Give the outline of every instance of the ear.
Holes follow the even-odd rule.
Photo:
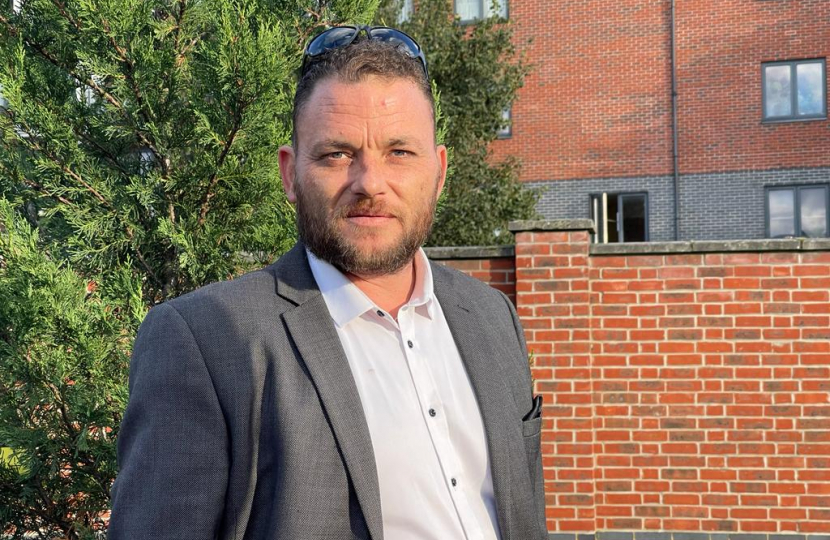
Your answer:
[[[295,153],[292,146],[285,145],[279,148],[279,166],[282,182],[288,201],[295,204],[297,199],[295,189]]]
[[[444,187],[446,179],[448,164],[447,150],[445,145],[438,145],[436,148],[437,157],[438,157],[440,165],[440,175],[436,196],[440,196]]]

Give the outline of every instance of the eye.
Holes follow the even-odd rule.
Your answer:
[[[335,160],[339,160],[347,158],[348,156],[345,152],[341,151],[335,151],[337,152],[332,152],[324,156],[328,159]]]
[[[411,154],[409,151],[400,149],[395,149],[390,153],[395,157],[405,157]]]

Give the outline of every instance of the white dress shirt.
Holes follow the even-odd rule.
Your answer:
[[[384,535],[389,540],[407,540],[500,539],[494,493],[483,423],[474,392],[440,305],[434,294],[431,270],[423,250],[415,255],[415,286],[410,299],[399,311],[397,320],[379,308],[338,269],[308,253],[310,267],[334,322],[358,389],[372,442],[379,483]]]

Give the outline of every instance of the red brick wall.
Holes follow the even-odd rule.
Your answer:
[[[432,259],[441,264],[462,271],[482,281],[503,292],[515,303],[516,298],[514,261],[512,257],[489,257],[473,259]]]
[[[515,42],[526,50],[535,68],[527,78],[512,109],[513,136],[493,144],[496,155],[517,155],[523,160],[522,181],[624,175],[666,174],[671,168],[671,109],[668,29],[669,25],[667,2],[660,0],[560,0],[512,0],[509,7],[511,20],[515,25]]]
[[[762,124],[761,62],[830,57],[830,4],[827,0],[773,1],[743,0],[697,0],[693,2],[678,2],[678,69],[680,144],[680,169],[685,173],[735,170],[825,166],[830,165],[830,131],[827,120],[818,121]]]
[[[670,45],[670,0],[511,0],[510,17],[516,28],[515,40],[535,66],[513,107],[513,136],[492,145],[496,156],[515,155],[523,161],[522,181],[617,176],[666,175],[672,172]],[[776,1],[750,0],[697,0],[693,2],[677,2],[677,56],[680,170],[684,173],[830,165],[830,132],[827,121],[761,125],[761,62],[830,56],[830,2],[823,0]]]
[[[535,390],[545,396],[543,442],[549,530],[562,532],[639,531],[769,532],[830,533],[830,241],[820,250],[603,255],[591,252],[587,230],[564,231],[519,231],[516,236],[516,302],[534,358]]]

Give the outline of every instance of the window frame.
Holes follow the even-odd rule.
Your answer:
[[[618,208],[622,208],[622,197],[642,197],[644,200],[645,233],[643,242],[650,242],[650,207],[648,191],[603,191],[589,193],[590,212],[592,217],[595,221],[594,243],[626,243],[623,230],[622,231],[618,222],[618,238],[621,238],[616,242],[608,242],[602,233],[603,228],[601,223],[596,222],[594,211],[594,201],[602,198],[603,194],[609,197],[617,197],[618,201],[617,204]],[[607,222],[607,217],[603,217]]]
[[[414,9],[414,0],[403,0],[401,4],[401,10],[398,14],[397,20],[397,24],[401,24],[409,21],[413,15]]]
[[[801,227],[801,189],[808,189],[823,188],[825,192],[825,217],[826,221],[825,228],[826,236],[818,238],[830,238],[830,184],[826,183],[815,183],[813,184],[773,185],[769,186],[765,186],[764,195],[765,217],[765,238],[769,239],[773,239],[770,235],[770,220],[769,193],[772,191],[783,191],[788,190],[794,192],[794,234],[792,238],[814,238],[804,236]]]
[[[774,123],[808,121],[826,120],[828,109],[826,58],[812,58],[808,59],[765,62],[761,63],[761,101],[762,123]],[[822,72],[823,109],[821,113],[810,115],[798,115],[798,94],[797,65],[809,63],[820,63]],[[767,116],[766,67],[788,66],[790,70],[791,90],[791,114],[787,116]]]
[[[493,0],[476,0],[479,5],[479,10],[480,16],[472,19],[461,19],[457,10],[457,0],[453,0],[453,14],[459,17],[459,22],[463,25],[474,24],[478,21],[492,16],[489,11],[489,7]],[[504,7],[504,18],[509,19],[510,15],[509,0],[499,0]],[[502,15],[498,14],[496,15],[500,16]]]
[[[496,135],[498,140],[511,139],[513,134],[513,130],[512,105],[505,108],[502,112],[502,118],[505,122],[505,126],[497,131]]]

